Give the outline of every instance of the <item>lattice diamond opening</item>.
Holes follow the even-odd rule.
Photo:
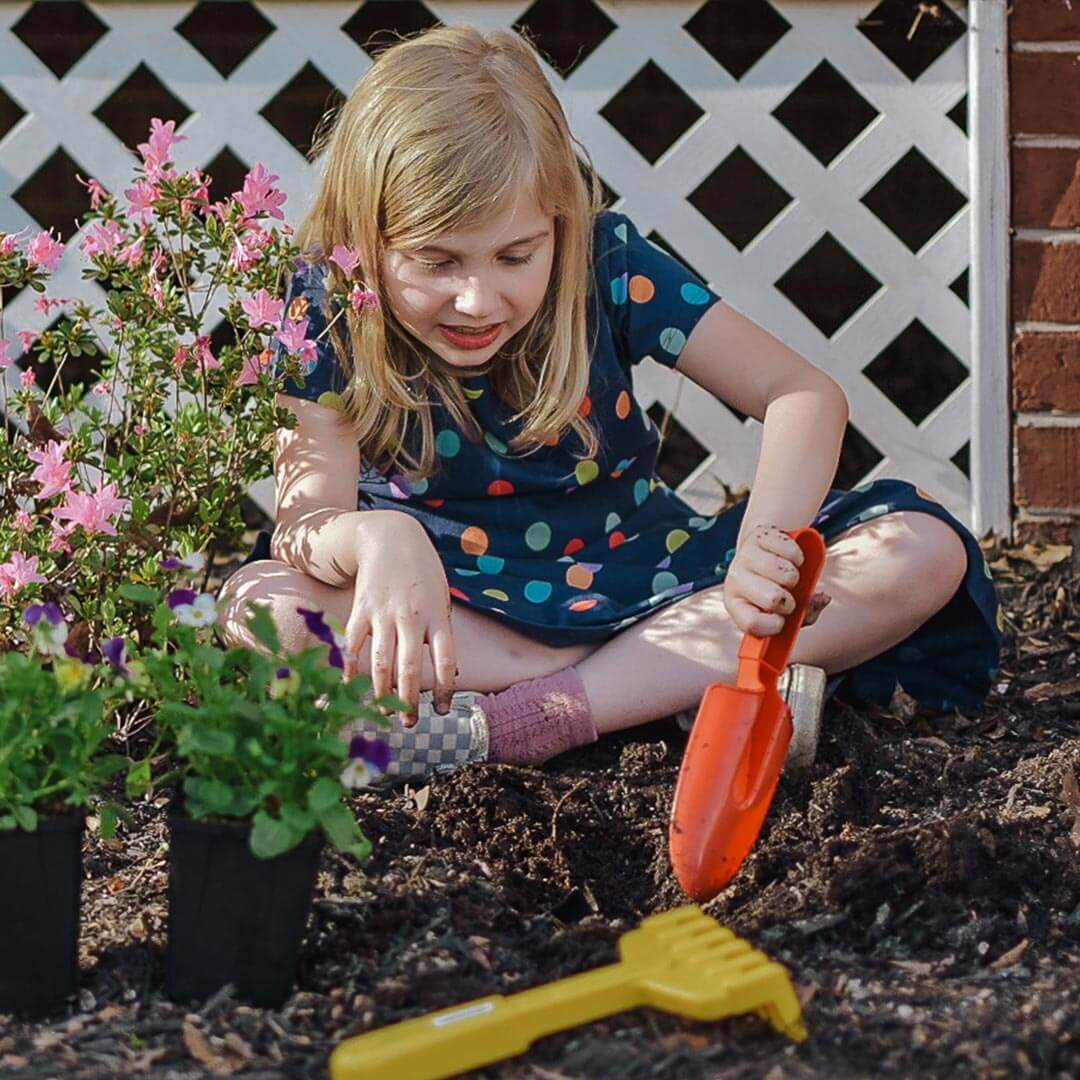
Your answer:
[[[682,26],[706,51],[738,81],[791,29],[791,25],[767,0],[738,0],[737,4],[729,0],[709,0]]]
[[[245,176],[250,168],[226,145],[213,160],[205,166],[204,171],[210,174],[210,202],[223,201],[234,193],[242,189]]]
[[[312,62],[308,61],[290,81],[260,110],[260,114],[286,138],[294,148],[306,157],[310,150],[316,130],[328,111],[334,110],[345,101],[345,95],[333,85]]]
[[[373,57],[385,48],[395,43],[399,36],[411,36],[429,28],[441,25],[440,20],[419,0],[383,0],[378,3],[366,3],[341,26],[342,31]]]
[[[244,0],[201,0],[174,29],[207,59],[224,78],[228,78],[237,67],[244,62],[275,29],[274,24],[267,19],[255,5]]]
[[[156,117],[166,121],[174,120],[178,129],[190,115],[190,111],[161,81],[145,63],[140,62],[127,78],[94,110],[93,115],[108,127],[126,147],[134,151],[138,144],[146,141],[151,119]]]
[[[822,61],[772,113],[823,165],[827,166],[869,126],[880,114],[829,61]]]
[[[966,198],[917,148],[912,147],[860,201],[887,225],[915,253],[966,205]]]
[[[649,60],[608,102],[599,112],[649,163],[654,163],[704,115],[703,110],[653,61]]]
[[[76,180],[76,173],[86,177],[87,170],[73,160],[61,146],[11,194],[12,199],[29,214],[41,228],[54,227],[60,239],[66,242],[78,228],[78,220],[89,208],[88,191]]]
[[[0,87],[0,140],[26,115],[25,110]]]
[[[915,0],[884,0],[860,21],[858,29],[911,80],[916,79],[965,33],[965,25],[943,0],[932,4],[919,3]]]
[[[524,35],[544,56],[555,70],[565,79],[615,30],[615,23],[591,0],[536,0],[513,25],[514,30]]]
[[[950,459],[951,463],[955,465],[963,474],[966,478],[970,479],[970,441],[967,441]]]
[[[966,134],[968,133],[968,96],[964,95],[956,105],[945,115],[962,131]]]
[[[645,411],[663,434],[657,462],[656,472],[670,487],[677,488],[711,453],[671,414],[666,406],[656,401]]]
[[[915,319],[863,369],[863,374],[915,424],[919,424],[960,386],[968,376],[968,371],[955,355],[919,319]]]
[[[871,470],[881,462],[884,456],[856,427],[849,423],[846,427],[842,443],[836,474],[831,487],[847,490],[854,488]]]
[[[778,183],[740,146],[734,149],[687,197],[689,202],[707,218],[740,252],[792,202],[792,196]]]
[[[882,287],[882,283],[855,258],[829,233],[816,243],[776,281],[776,287],[829,339],[846,322]]]
[[[969,295],[969,270],[966,268],[949,286],[950,290],[960,298],[966,305],[970,306]]]
[[[84,3],[65,0],[46,2],[39,1],[31,5],[11,29],[13,34],[32,50],[39,59],[60,79],[109,31],[107,27]]]

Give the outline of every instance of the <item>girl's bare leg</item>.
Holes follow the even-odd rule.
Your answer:
[[[829,674],[844,671],[881,653],[908,636],[952,598],[967,572],[967,556],[962,540],[950,526],[926,513],[908,511],[891,513],[849,529],[829,542],[819,588],[833,598],[814,624],[803,629],[797,637],[791,660],[824,668]],[[727,615],[719,585],[676,602],[618,634],[577,665],[598,731],[602,734],[696,707],[706,687],[713,682],[734,682],[742,634]]]
[[[228,578],[219,597],[219,624],[230,644],[255,645],[244,620],[248,600],[269,606],[285,649],[294,652],[315,642],[295,608],[306,607],[324,611],[345,624],[351,611],[352,589],[332,587],[277,560],[261,560],[241,568]],[[545,676],[575,664],[597,649],[601,643],[558,648],[538,642],[489,617],[454,601],[450,612],[459,673],[455,689],[498,693],[516,682]],[[429,649],[424,645],[421,689],[432,689],[435,681]],[[362,649],[361,668],[370,673],[370,637]]]

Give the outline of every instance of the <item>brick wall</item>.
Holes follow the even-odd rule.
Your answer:
[[[1015,502],[1015,535],[1019,540],[1080,541],[1080,0],[1010,0],[1010,112],[1012,191],[1012,322],[1013,494]]]

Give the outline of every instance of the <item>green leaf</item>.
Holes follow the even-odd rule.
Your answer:
[[[31,807],[21,804],[12,806],[12,813],[19,827],[28,832],[32,832],[36,830],[38,821],[38,815]]]
[[[272,653],[276,654],[281,651],[281,645],[273,618],[266,606],[259,606],[249,601],[248,607],[249,613],[247,620],[247,624],[256,640]]]
[[[340,781],[326,777],[322,777],[315,782],[308,791],[307,804],[315,814],[320,816],[340,803],[343,791]]]
[[[190,724],[181,731],[178,742],[178,751],[185,756],[196,752],[214,756],[230,755],[235,750],[236,740],[232,733],[211,729]]]
[[[127,599],[140,603],[155,605],[161,601],[161,595],[159,591],[148,587],[128,582],[120,584],[117,589],[120,595]]]
[[[351,810],[341,803],[318,815],[320,824],[334,847],[341,851],[346,851],[351,845],[362,837],[359,827]]]
[[[152,780],[151,773],[151,759],[147,758],[139,762],[133,762],[129,769],[125,784],[126,793],[129,798],[136,798],[142,795],[150,788]]]
[[[315,814],[289,803],[283,803],[280,808],[280,816],[283,822],[300,835],[304,835],[312,830],[316,824],[316,818]]]
[[[234,799],[232,789],[221,780],[197,777],[189,777],[184,784],[185,795],[201,804],[206,813],[227,814],[232,811]]]
[[[106,840],[114,838],[117,832],[118,816],[115,805],[111,804],[106,804],[102,806],[100,813],[100,834],[102,839]]]
[[[257,858],[266,859],[282,854],[296,845],[302,837],[282,821],[273,817],[266,810],[259,810],[254,816],[250,842],[251,849]]]

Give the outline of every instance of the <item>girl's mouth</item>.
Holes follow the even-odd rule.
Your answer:
[[[473,350],[485,348],[494,342],[501,332],[504,324],[498,323],[478,333],[466,331],[441,324],[437,327],[445,338],[453,345],[458,348]]]

